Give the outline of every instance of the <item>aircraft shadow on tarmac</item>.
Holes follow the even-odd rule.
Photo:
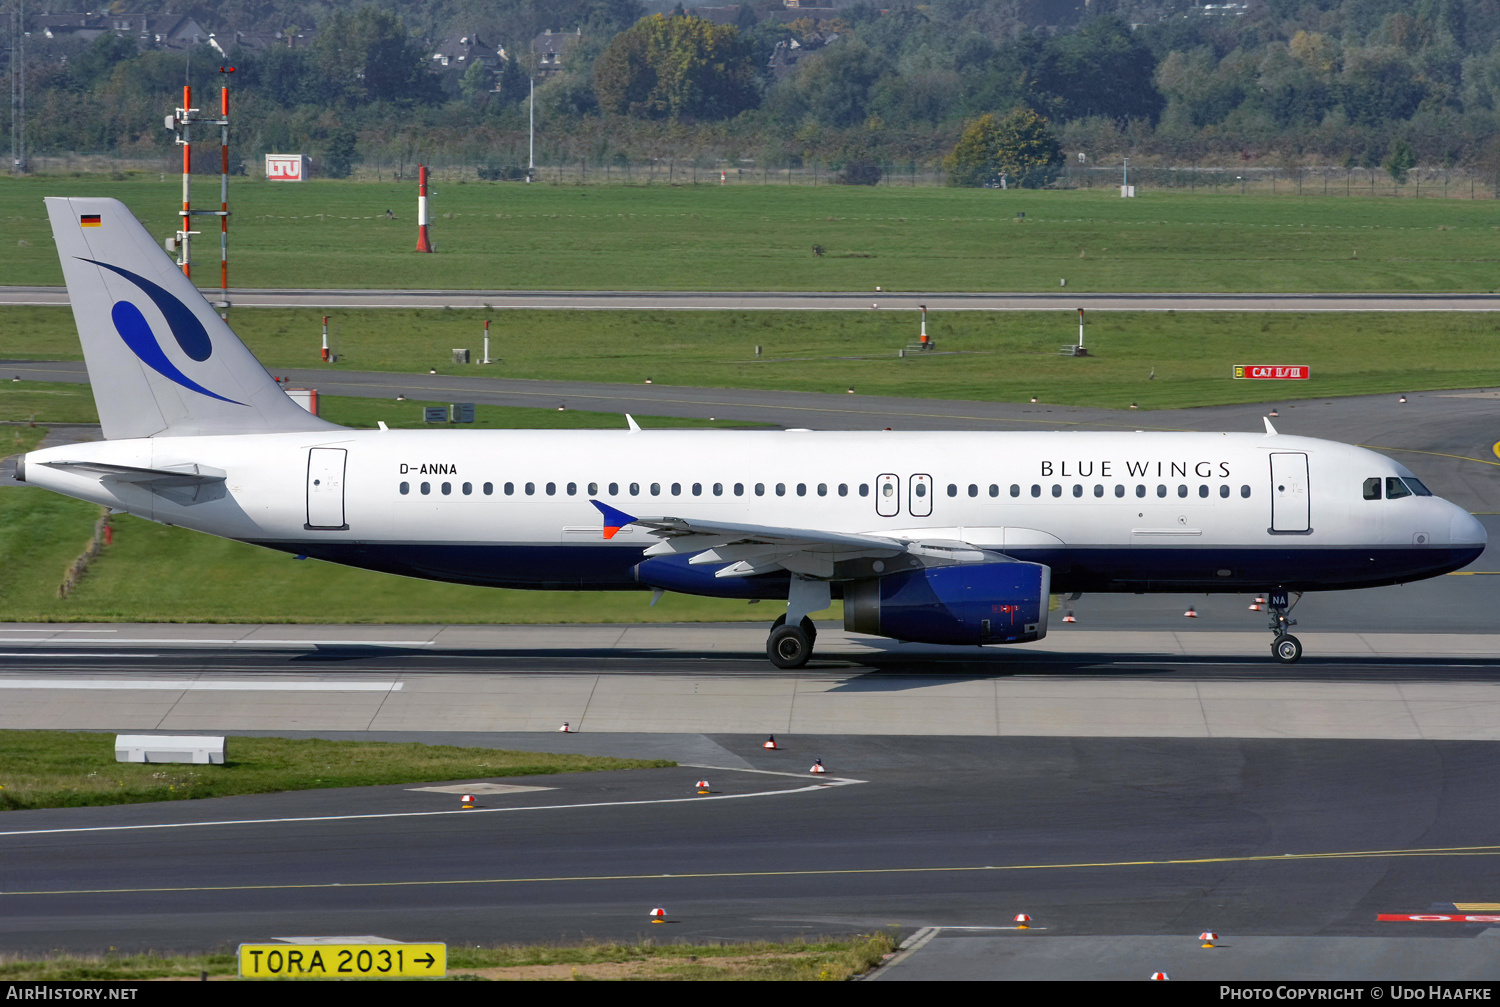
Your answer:
[[[829,691],[898,690],[932,684],[935,679],[1014,678],[1116,678],[1209,679],[1219,681],[1306,680],[1329,681],[1500,681],[1500,657],[1461,656],[1449,657],[1306,657],[1294,665],[1278,665],[1266,654],[1203,656],[1122,655],[1110,652],[1057,655],[997,651],[958,655],[895,653],[888,649],[814,659],[804,668],[785,672],[770,667],[759,653],[642,647],[456,650],[353,645],[319,645],[313,650],[281,658],[292,664],[354,663],[413,673],[520,673],[682,676],[728,676],[818,678],[834,675],[856,676]]]

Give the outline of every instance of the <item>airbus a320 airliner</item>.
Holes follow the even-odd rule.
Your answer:
[[[917,642],[974,646],[1035,641],[1046,635],[1051,592],[1268,592],[1274,659],[1296,662],[1303,647],[1289,632],[1292,596],[1311,590],[1369,587],[1419,580],[1461,568],[1483,552],[1486,531],[1470,513],[1434,495],[1402,465],[1369,450],[1321,439],[1265,433],[645,431],[469,431],[357,431],[321,420],[293,403],[120,201],[49,197],[47,206],[106,440],[29,452],[17,468],[19,480],[145,518],[322,560],[420,578],[506,588],[671,591],[725,598],[786,600],[786,610],[768,634],[767,655],[781,669],[805,665],[817,635],[811,616],[842,597],[846,630]]]

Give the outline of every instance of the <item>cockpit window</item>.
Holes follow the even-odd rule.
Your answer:
[[[1366,500],[1380,500],[1382,496],[1381,487],[1381,477],[1372,477],[1364,480],[1363,485],[1363,498]]]
[[[1385,482],[1386,498],[1392,500],[1412,495],[1412,491],[1406,486],[1401,478],[1397,477],[1386,477]]]
[[[1420,481],[1414,477],[1403,477],[1403,482],[1418,496],[1432,496],[1431,491]]]

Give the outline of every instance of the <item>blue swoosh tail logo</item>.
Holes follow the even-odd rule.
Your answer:
[[[118,333],[129,348],[149,367],[181,386],[215,399],[237,405],[245,404],[211,391],[184,374],[166,355],[149,323],[139,309],[130,301],[118,301],[111,309],[111,318]],[[212,356],[213,345],[205,326],[187,306],[160,286],[134,273],[108,263],[90,259],[81,259],[116,273],[134,284],[151,299],[166,320],[176,342],[187,356],[199,363]]]

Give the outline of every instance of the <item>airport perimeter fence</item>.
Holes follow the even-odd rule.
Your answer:
[[[1400,183],[1383,168],[1328,166],[1214,166],[1130,165],[1127,172],[1122,164],[1099,166],[1067,165],[1049,188],[1068,190],[1118,190],[1128,180],[1139,197],[1153,191],[1180,191],[1209,194],[1305,197],[1362,197],[1500,199],[1500,172],[1486,168],[1418,166]],[[803,186],[843,184],[838,165],[815,159],[794,159],[777,163],[696,156],[634,157],[618,155],[596,162],[585,159],[540,159],[532,174],[533,183],[554,185]],[[417,163],[426,163],[434,183],[525,183],[526,162],[501,155],[486,160],[437,154],[430,157],[368,157],[354,168],[352,179],[367,181],[415,181]],[[117,177],[157,175],[162,182],[180,182],[180,162],[172,158],[127,159],[105,154],[64,153],[32,156],[29,166],[34,174],[112,174]],[[866,179],[881,187],[938,187],[948,184],[942,163],[907,160],[866,165]],[[250,158],[244,161],[246,179],[264,178],[264,164]],[[309,176],[319,178],[316,159]]]

